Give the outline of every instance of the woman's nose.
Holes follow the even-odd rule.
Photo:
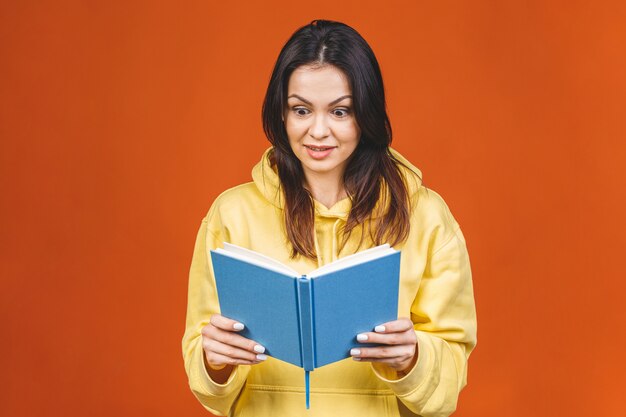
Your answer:
[[[311,125],[309,129],[309,133],[312,138],[320,140],[328,136],[330,132],[330,129],[326,115],[322,114],[318,114],[320,115],[315,115],[312,119]]]

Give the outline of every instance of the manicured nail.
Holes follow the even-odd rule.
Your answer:
[[[267,359],[267,355],[263,354],[257,354],[256,357],[257,360],[263,361]]]
[[[379,333],[385,332],[386,329],[385,326],[381,325],[377,325],[379,326],[376,326],[374,330]]]
[[[263,346],[259,345],[255,345],[254,347],[254,351],[258,353],[263,353],[265,352],[265,348]]]
[[[364,341],[368,340],[368,336],[365,334],[358,334],[356,338],[357,338],[358,341]]]
[[[245,324],[239,323],[235,323],[233,326],[234,329],[237,330],[243,330],[245,326],[243,325]]]
[[[350,355],[355,356],[360,355],[360,353],[361,353],[359,349],[356,349],[354,348],[350,350]]]

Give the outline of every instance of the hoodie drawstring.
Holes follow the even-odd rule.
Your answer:
[[[317,236],[317,229],[314,233],[314,242],[317,259],[318,267],[322,267],[325,263],[329,263],[338,259],[339,255],[338,250],[338,232],[340,224],[342,220],[341,218],[337,218],[333,224],[332,231],[332,238],[330,259],[326,259],[326,262],[324,262],[323,255],[320,249],[319,242]]]
[[[342,220],[338,218],[333,224],[332,233],[333,240],[332,241],[332,247],[331,262],[337,260],[338,256],[337,249],[337,239],[338,241],[337,234],[338,223]]]
[[[317,236],[317,232],[318,231],[314,230],[314,240],[315,250],[317,258],[318,268],[322,266],[323,262],[321,253],[320,252],[320,248],[318,242]]]

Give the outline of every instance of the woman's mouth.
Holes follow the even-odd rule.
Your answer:
[[[304,145],[307,150],[308,155],[313,158],[316,159],[323,159],[329,155],[336,146],[320,146]]]

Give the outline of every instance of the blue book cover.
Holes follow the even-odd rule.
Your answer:
[[[305,369],[306,407],[309,408],[309,372],[322,366],[350,357],[350,350],[355,347],[375,346],[357,342],[356,334],[373,331],[376,325],[397,319],[400,259],[400,253],[386,244],[341,258],[306,275],[302,275],[275,260],[258,253],[226,242],[223,249],[211,250],[211,257],[220,306],[221,314],[245,324],[245,329],[240,332],[243,336],[256,341],[265,347],[267,355]]]

